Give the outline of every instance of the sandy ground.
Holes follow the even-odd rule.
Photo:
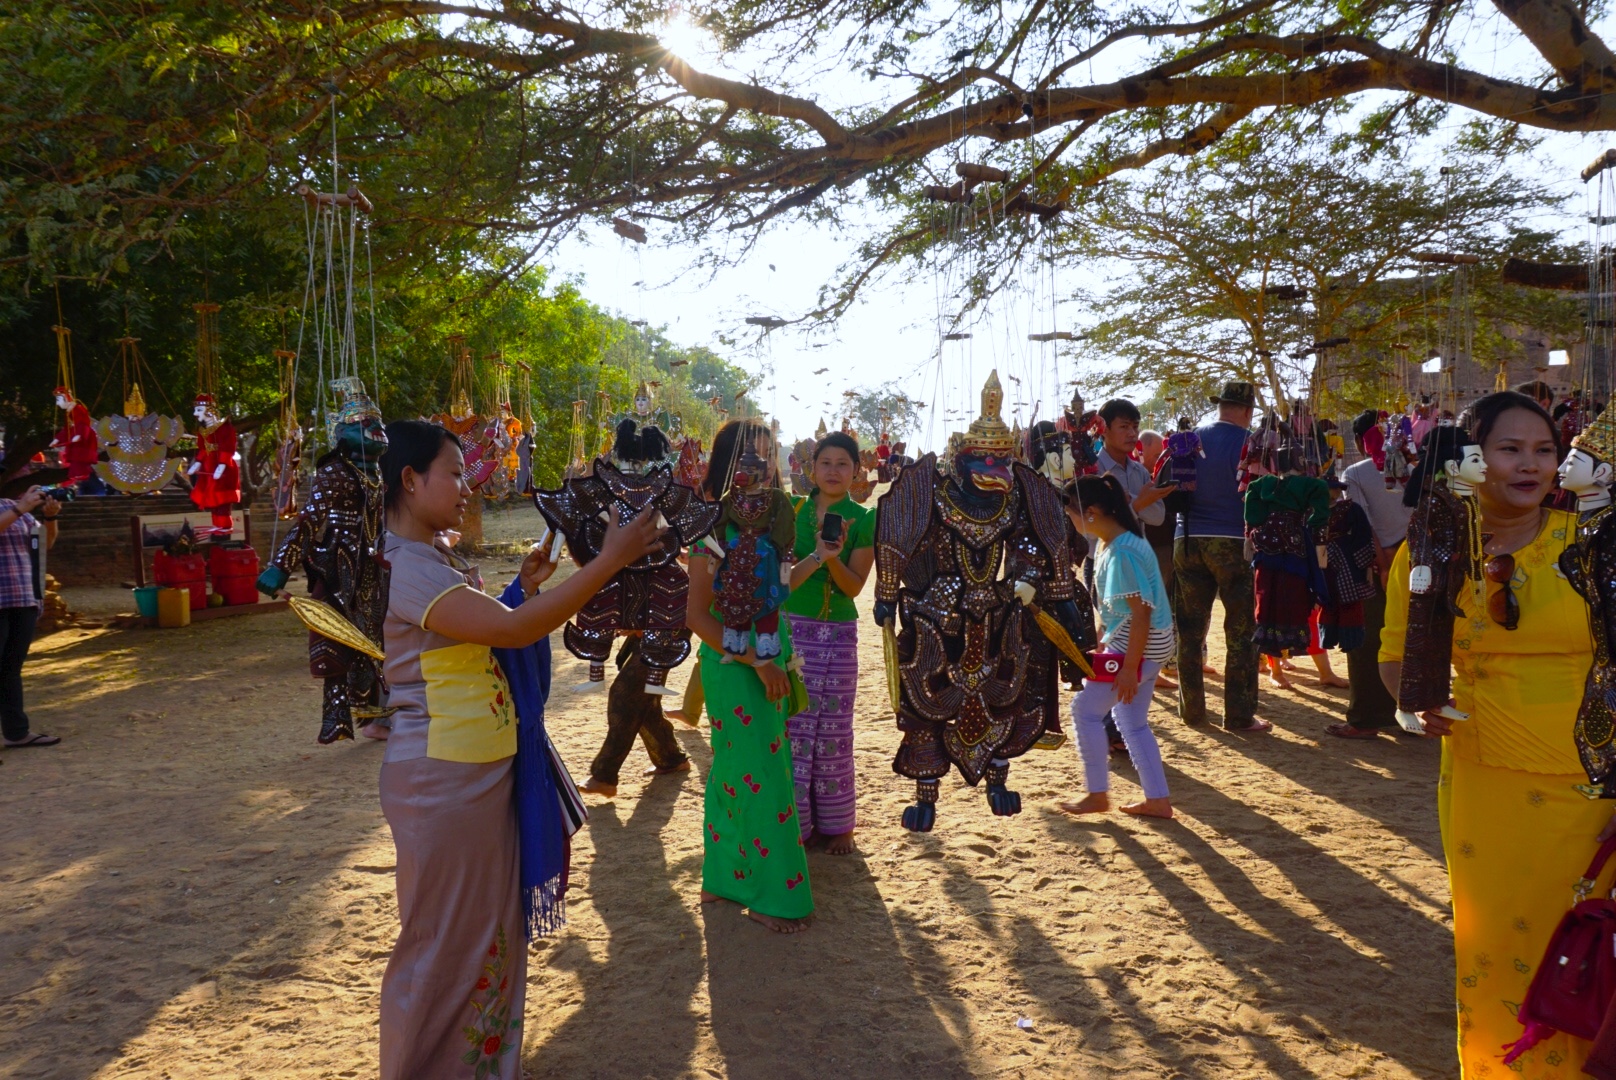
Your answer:
[[[992,818],[980,792],[946,781],[936,833],[908,836],[896,823],[912,787],[889,770],[897,735],[884,702],[878,638],[865,634],[859,716],[860,854],[809,857],[818,915],[810,933],[773,936],[730,905],[699,906],[701,782],[710,758],[704,732],[681,729],[693,773],[642,781],[643,750],[634,750],[615,801],[597,802],[575,845],[570,927],[534,951],[524,1067],[535,1078],[1021,1077],[1440,1077],[1453,1075],[1452,954],[1434,796],[1438,746],[1418,740],[1338,741],[1321,734],[1345,700],[1299,679],[1296,694],[1262,693],[1273,736],[1239,736],[1181,726],[1165,694],[1154,714],[1180,819],[1167,825],[1113,815],[1079,822],[1053,807],[1080,784],[1075,749],[1031,753],[1011,770],[1027,808],[1017,819]],[[180,631],[71,629],[38,641],[25,675],[35,728],[64,736],[59,748],[5,752],[0,781],[6,820],[0,862],[0,1077],[362,1077],[375,1075],[378,984],[396,929],[392,844],[376,800],[379,743],[317,747],[318,685],[306,675],[304,634],[289,613],[219,620]],[[603,699],[556,693],[549,710],[551,732],[581,778],[604,732]],[[536,531],[536,515],[528,508],[488,518],[491,538]],[[118,590],[71,590],[79,610],[128,608]],[[583,677],[557,645],[559,688]],[[489,583],[504,582],[514,559],[484,560]],[[1120,765],[1113,793],[1134,796],[1131,768]]]

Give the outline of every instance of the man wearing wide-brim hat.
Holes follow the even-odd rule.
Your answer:
[[[1258,679],[1257,649],[1254,643],[1255,606],[1253,570],[1244,553],[1243,497],[1238,490],[1238,472],[1257,399],[1255,385],[1245,381],[1230,381],[1209,401],[1218,408],[1218,420],[1197,429],[1205,459],[1197,464],[1196,491],[1188,493],[1174,545],[1174,609],[1179,651],[1179,713],[1185,723],[1197,725],[1207,722],[1203,656],[1214,600],[1223,602],[1226,646],[1223,725],[1230,731],[1268,731],[1272,724],[1256,718]]]

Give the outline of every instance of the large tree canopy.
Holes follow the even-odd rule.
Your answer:
[[[281,193],[329,148],[333,93],[355,134],[346,154],[371,185],[386,186],[389,211],[425,239],[476,228],[535,249],[587,217],[623,213],[668,221],[691,236],[717,226],[751,229],[783,213],[834,214],[845,200],[913,201],[924,182],[952,183],[945,167],[966,153],[1009,174],[974,195],[1014,212],[1064,205],[1107,176],[1171,155],[1196,153],[1240,123],[1299,124],[1366,90],[1397,95],[1362,121],[1365,137],[1383,140],[1455,106],[1505,124],[1580,131],[1616,128],[1616,55],[1589,26],[1587,8],[1566,0],[1497,0],[1497,9],[1540,63],[1513,79],[1466,65],[1456,38],[1479,5],[1409,0],[1212,3],[1187,8],[1173,0],[1119,6],[1084,0],[975,1],[938,8],[906,0],[752,0],[684,5],[681,13],[635,0],[603,0],[579,9],[521,0],[485,5],[409,0],[105,3],[89,6],[18,0],[0,20],[0,113],[7,115],[2,199],[8,263],[57,272],[108,272],[137,244],[183,226],[185,210],[263,187]],[[663,45],[670,18],[703,27],[755,74],[735,79],[701,70]],[[883,239],[868,261],[901,253],[937,232],[923,225]],[[848,75],[868,79],[868,100],[846,103]]]
[[[1320,353],[1350,344],[1350,354],[1394,371],[1399,357],[1418,366],[1433,349],[1489,365],[1501,347],[1503,326],[1527,326],[1565,341],[1582,333],[1582,307],[1562,295],[1534,293],[1499,283],[1499,269],[1509,257],[1569,258],[1571,253],[1531,225],[1534,216],[1557,201],[1537,182],[1514,175],[1487,156],[1450,146],[1441,167],[1361,161],[1350,155],[1296,152],[1227,153],[1119,184],[1054,233],[1051,256],[1099,256],[1120,270],[1114,283],[1085,299],[1097,314],[1081,346],[1086,356],[1120,361],[1113,384],[1163,387],[1182,401],[1200,401],[1227,379],[1252,380],[1268,401],[1280,401],[1303,388]],[[1480,260],[1472,265],[1420,261],[1454,254]]]

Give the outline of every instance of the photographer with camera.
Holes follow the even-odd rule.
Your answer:
[[[0,499],[0,730],[5,748],[51,746],[61,742],[59,737],[32,732],[23,704],[22,669],[30,647],[45,593],[44,553],[55,541],[60,503],[43,488],[34,485],[17,500]]]

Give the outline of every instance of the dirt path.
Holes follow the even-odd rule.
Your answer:
[[[769,934],[730,905],[698,906],[702,777],[710,760],[703,732],[681,731],[694,772],[642,782],[643,750],[631,755],[617,800],[597,803],[575,847],[570,927],[534,954],[524,1066],[533,1077],[789,1079],[799,1077],[1441,1077],[1453,1075],[1452,957],[1434,797],[1437,745],[1412,739],[1346,743],[1321,734],[1345,699],[1298,680],[1297,694],[1262,693],[1275,735],[1242,737],[1181,726],[1163,694],[1154,715],[1180,820],[1156,825],[1118,815],[1078,822],[1053,808],[1079,785],[1076,751],[1034,752],[1011,770],[1027,808],[1017,819],[992,818],[980,793],[946,781],[936,833],[910,837],[896,823],[912,788],[889,770],[897,734],[884,707],[878,639],[864,635],[857,750],[861,822],[858,856],[810,856],[818,924],[794,939]],[[304,634],[289,614],[219,620],[183,631],[66,631],[38,642],[25,675],[35,726],[66,737],[57,750],[5,751],[0,780],[7,818],[0,856],[0,1077],[367,1077],[375,1074],[377,989],[395,929],[391,842],[375,797],[381,746],[368,741],[318,748],[318,688],[306,675]],[[566,694],[583,672],[559,647],[550,730],[580,777],[604,733],[603,700]],[[492,523],[491,534],[532,528],[529,510]],[[489,583],[503,582],[514,560],[486,560]],[[1138,791],[1123,764],[1114,791]]]

